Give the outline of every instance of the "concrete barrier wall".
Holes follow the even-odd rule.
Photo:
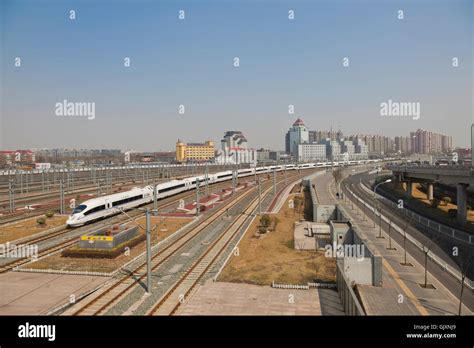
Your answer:
[[[303,186],[309,188],[310,192],[311,200],[312,204],[313,222],[327,222],[330,220],[337,220],[338,218],[336,205],[323,205],[319,204],[317,196],[315,189],[312,184],[313,179],[317,176],[321,175],[325,173],[324,171],[320,171],[307,177],[305,177],[302,181]]]
[[[312,184],[312,178],[305,178],[302,183],[305,187],[309,188],[310,192],[311,200],[312,204],[313,222],[327,222],[330,220],[337,220],[337,212],[336,205],[322,205],[318,203],[318,201],[315,189]]]
[[[449,265],[445,262],[442,258],[435,254],[430,250],[428,253],[428,257],[443,268],[447,272],[460,281],[461,280],[461,276],[460,272]],[[351,196],[362,204],[366,206],[368,210],[374,212],[374,214],[378,215],[381,213],[375,211],[374,207],[366,202],[356,195],[356,194],[346,187],[345,192]],[[409,241],[419,249],[423,251],[423,244],[418,241],[418,240],[408,233],[406,235],[408,241]],[[474,281],[467,278],[465,280],[465,284],[470,290],[474,290]],[[403,235],[403,229],[399,226],[392,222],[392,229]],[[387,223],[390,221],[387,217],[382,214],[382,219]],[[383,196],[379,196],[380,199],[383,199]],[[409,212],[410,215],[415,213]],[[366,186],[362,185],[363,189]],[[404,211],[408,211],[405,208]]]
[[[367,261],[364,266],[362,264],[358,267],[366,267],[370,267],[371,281],[371,285],[376,286],[382,286],[383,282],[382,273],[382,258],[368,243],[367,239],[364,238],[362,232],[357,225],[351,223],[352,238],[353,244],[358,245],[362,244],[364,247],[364,254],[365,258],[370,259],[370,266]],[[340,214],[343,218],[348,220],[349,215],[343,207],[339,207]]]
[[[347,315],[366,315],[349,281],[344,274],[343,262],[339,259],[336,264],[336,282],[338,291],[344,310]]]

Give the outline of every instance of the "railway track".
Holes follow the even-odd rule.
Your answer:
[[[15,199],[15,206],[22,206],[25,204],[29,205],[38,204],[48,199],[57,199],[59,196],[59,190],[55,190],[55,191],[24,196],[17,196]],[[37,208],[34,210],[15,211],[14,213],[10,213],[4,210],[3,213],[6,215],[0,216],[0,224],[2,224],[14,221],[19,220],[22,215],[31,211],[37,211],[41,210],[43,212],[53,209],[58,211],[59,201],[51,203],[46,202],[45,207]],[[69,191],[65,190],[65,201],[72,198],[79,194],[88,194],[92,193],[96,194],[97,190],[97,186],[86,186],[88,187],[79,188]],[[125,190],[133,187],[137,185],[137,183],[130,181],[126,182],[113,183],[112,189],[119,187]],[[0,206],[8,207],[9,203],[9,199],[0,200]],[[162,179],[155,182],[157,183],[163,182]],[[12,215],[13,219],[9,219]]]
[[[50,208],[40,208],[38,209],[33,210],[35,211],[29,210],[31,211],[23,212],[9,213],[8,215],[0,216],[0,228],[4,225],[23,220],[36,217],[40,217],[48,211],[52,209]]]
[[[217,237],[208,247],[204,253],[197,259],[176,284],[169,289],[166,293],[146,315],[173,315],[181,304],[185,301],[187,297],[193,289],[211,267],[218,258],[227,247],[234,237],[245,224],[253,212],[256,211],[258,204],[258,196],[251,201],[249,205],[241,215],[226,228],[224,232]],[[273,188],[269,187],[262,194],[267,195]]]
[[[133,291],[147,275],[146,272],[146,261],[134,268],[131,272],[119,279],[106,285],[90,298],[81,304],[80,308],[66,311],[64,314],[69,315],[99,315],[104,314],[117,303]],[[156,270],[158,267],[175,255],[189,242],[195,238],[199,233],[226,214],[228,210],[240,203],[254,191],[252,186],[239,194],[236,198],[222,206],[212,214],[207,216],[189,231],[169,240],[160,250],[151,257],[151,267],[152,271]],[[291,179],[302,175],[297,174],[287,179]],[[258,198],[254,198],[252,202],[258,202]],[[266,193],[270,191],[271,187],[264,192]]]
[[[66,226],[62,229],[40,237],[31,239],[24,243],[22,243],[22,246],[26,246],[48,241],[64,235],[73,231],[75,235],[93,230],[113,224],[120,224],[130,220],[129,216],[135,219],[145,215],[143,212],[136,210],[132,210],[127,213],[128,217],[121,214],[81,227],[75,229],[71,229]],[[190,193],[186,192],[176,196],[170,197],[158,203],[158,208],[161,209],[174,205],[182,199],[192,198],[195,197],[195,193]],[[38,253],[38,258],[42,257],[74,244],[77,240],[78,236],[74,236],[69,240],[63,242],[57,245],[47,248]],[[0,274],[7,272],[26,263],[30,262],[30,258],[25,257],[0,266]],[[217,191],[222,187],[226,187],[229,182],[223,182],[215,184],[209,186],[212,187]],[[145,205],[145,206],[152,206],[153,202]]]

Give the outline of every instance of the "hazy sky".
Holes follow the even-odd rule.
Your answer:
[[[112,148],[154,151],[174,149],[177,137],[186,142],[210,140],[219,141],[226,130],[242,130],[252,147],[284,149],[284,134],[296,118],[301,117],[310,129],[342,128],[345,133],[377,133],[391,136],[407,134],[418,127],[453,135],[455,145],[466,146],[470,143],[473,103],[473,0],[361,1],[357,0],[267,1],[250,0],[154,1],[127,0],[119,1],[0,0],[0,10],[2,89],[0,149],[53,147]],[[408,117],[384,117],[380,115],[380,103],[389,101],[420,102],[421,114],[418,120]],[[95,120],[84,117],[59,117],[55,115],[55,104],[66,99],[72,102],[95,102]],[[295,104],[295,115],[288,115],[288,104]],[[233,67],[233,57],[240,57],[240,68]],[[76,10],[76,20],[69,20],[69,10]],[[288,10],[295,10],[295,20],[288,20]],[[124,67],[124,57],[131,57],[131,67]],[[185,113],[180,115],[177,110],[180,104],[185,105]],[[178,18],[179,10],[185,10],[185,21]],[[398,10],[404,10],[404,20],[398,20]],[[15,67],[15,57],[21,57],[21,67]],[[343,67],[343,57],[349,57],[349,67]],[[458,58],[459,67],[452,67],[453,56]]]

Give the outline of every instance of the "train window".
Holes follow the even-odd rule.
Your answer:
[[[77,206],[73,211],[72,214],[76,214],[82,212],[85,208],[86,210],[87,206],[82,204],[82,205]]]
[[[105,205],[100,205],[102,206],[98,206],[84,213],[84,215],[87,215],[98,212],[98,211],[105,210]]]
[[[143,198],[143,194],[127,198],[117,201],[113,202],[112,206],[116,206],[127,203],[138,200]]]
[[[169,191],[184,187],[185,187],[185,186],[184,182],[183,184],[173,186],[162,189],[160,189],[160,193]]]

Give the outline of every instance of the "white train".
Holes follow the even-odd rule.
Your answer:
[[[83,225],[90,222],[117,214],[122,210],[128,210],[149,203],[153,201],[154,191],[153,186],[147,186],[143,188],[134,188],[128,191],[94,198],[86,201],[75,208],[65,224],[71,227],[75,227]],[[337,166],[341,166],[345,162],[321,162],[317,163],[292,164],[240,169],[236,172],[238,177],[245,177],[257,174],[268,173],[275,171],[304,169]],[[174,180],[157,185],[157,199],[159,200],[182,192],[191,190],[196,188],[196,181],[199,180],[200,184],[205,184],[205,175],[191,177],[179,180]],[[211,184],[232,179],[232,170],[208,174],[208,182]],[[371,163],[379,160],[370,160],[366,161],[352,161],[348,164],[356,164]]]

